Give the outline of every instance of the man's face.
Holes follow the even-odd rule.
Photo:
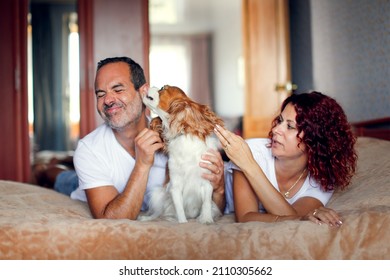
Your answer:
[[[143,107],[141,96],[135,89],[130,77],[130,70],[128,64],[124,62],[116,62],[107,64],[100,68],[96,74],[95,85],[95,92],[97,100],[97,109],[100,115],[107,124],[114,129],[120,130],[133,123],[138,121],[141,115]]]

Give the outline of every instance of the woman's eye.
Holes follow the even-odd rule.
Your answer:
[[[287,124],[288,129],[295,129],[295,127],[290,125],[289,123],[288,126]]]

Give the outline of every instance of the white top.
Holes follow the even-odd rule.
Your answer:
[[[277,183],[275,171],[275,158],[272,154],[271,149],[266,146],[270,140],[265,138],[255,138],[246,140],[251,150],[255,160],[261,168],[268,179],[275,188],[280,191]],[[300,198],[305,197],[312,197],[318,199],[325,207],[332,195],[333,191],[326,192],[321,189],[319,184],[312,178],[311,178],[310,173],[306,178],[304,183],[298,192],[293,196],[287,200],[291,205]],[[232,189],[233,187],[233,179],[232,177],[233,169],[240,170],[236,165],[230,162],[225,165],[226,203],[225,213],[229,213],[234,212],[233,193]],[[266,212],[261,203],[260,202],[259,209],[260,212]]]
[[[107,124],[102,124],[97,128],[78,142],[78,145],[74,155],[74,164],[79,180],[79,187],[71,193],[71,198],[86,201],[85,189],[93,188],[101,186],[113,185],[117,189],[119,193],[122,193],[135,166],[135,160],[120,144],[115,137],[111,128]],[[165,180],[167,158],[164,154],[155,153],[154,163],[150,171],[148,180],[146,194],[154,187],[161,187]],[[141,210],[146,212],[149,199],[145,194]]]

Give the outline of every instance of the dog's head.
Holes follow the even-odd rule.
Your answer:
[[[166,85],[157,91],[156,88],[150,88],[148,94],[143,99],[144,104],[149,107],[152,112],[156,114],[161,118],[165,136],[169,138],[174,137],[180,134],[191,134],[203,140],[212,133],[216,124],[224,126],[223,122],[208,106],[197,103],[189,98],[180,88],[172,86]]]

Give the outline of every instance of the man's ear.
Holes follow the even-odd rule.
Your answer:
[[[139,88],[139,92],[142,98],[146,96],[148,92],[149,88],[150,87],[148,83],[146,83]]]

